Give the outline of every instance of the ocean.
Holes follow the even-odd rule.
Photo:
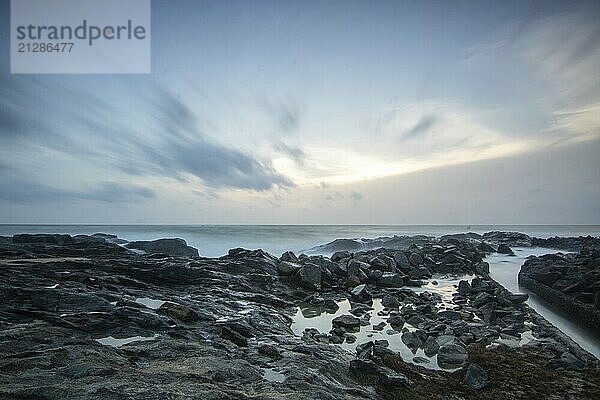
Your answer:
[[[261,249],[278,256],[289,249],[298,253],[308,250],[317,245],[323,244],[339,238],[373,238],[397,235],[416,235],[441,236],[447,234],[470,232],[483,233],[495,230],[516,231],[543,238],[555,236],[574,236],[585,235],[600,236],[600,226],[596,225],[0,225],[0,235],[7,236],[20,233],[62,233],[74,235],[81,234],[106,233],[115,234],[128,241],[178,237],[185,239],[190,245],[198,249],[202,256],[211,257],[218,257],[226,254],[229,249],[239,247],[250,249]]]

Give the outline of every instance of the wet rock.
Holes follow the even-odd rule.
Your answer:
[[[511,248],[507,245],[505,244],[501,244],[498,246],[497,253],[502,254],[513,256],[515,255]]]
[[[272,345],[267,344],[263,344],[258,348],[258,352],[261,354],[273,359],[278,359],[282,358],[281,352],[280,352],[278,348]]]
[[[126,245],[127,248],[141,250],[149,254],[156,253],[165,254],[170,256],[191,257],[198,257],[199,255],[198,250],[190,246],[188,246],[185,240],[178,238],[174,238],[170,239],[161,239],[150,241],[139,241],[131,242]]]
[[[413,357],[412,361],[417,364],[426,364],[430,363],[430,360],[424,357],[416,356],[417,357]]]
[[[468,357],[466,349],[462,346],[456,343],[449,343],[444,345],[439,348],[437,356],[438,364],[443,368],[456,368],[460,367],[466,363]]]
[[[464,383],[475,389],[482,389],[487,386],[489,381],[487,372],[482,367],[474,363],[472,363],[468,366],[464,380]]]
[[[350,291],[350,301],[353,302],[367,304],[372,304],[372,300],[373,300],[372,296],[367,289],[366,284],[361,284]]]
[[[340,327],[349,330],[359,330],[361,323],[360,319],[355,317],[351,315],[346,314],[333,319],[332,322],[333,327]]]
[[[326,299],[323,304],[327,311],[327,312],[331,313],[335,313],[339,308],[339,306],[336,301],[335,301],[332,299]]]
[[[376,325],[373,325],[372,328],[377,331],[383,331],[383,330],[387,324],[387,323],[383,321]]]
[[[169,316],[170,318],[177,319],[183,322],[193,322],[197,320],[198,316],[197,312],[190,308],[176,303],[170,302],[165,302],[158,308],[158,312],[165,315]]]
[[[351,257],[351,253],[347,251],[339,251],[334,253],[332,253],[334,254],[330,257],[331,261],[336,262],[340,261],[344,259],[347,259]]]
[[[298,257],[291,251],[285,251],[280,258],[281,261],[285,261],[295,263],[299,262],[298,261]]]
[[[584,363],[568,351],[561,354],[560,358],[550,360],[546,365],[548,369],[563,370],[571,370],[580,371],[586,368]]]
[[[314,264],[310,263],[304,265],[298,270],[294,276],[296,282],[301,286],[307,289],[312,290],[319,290],[321,287],[321,277],[322,275],[320,267]]]
[[[509,296],[509,301],[513,304],[519,304],[523,303],[529,299],[529,295],[527,294],[513,294]]]
[[[460,280],[458,286],[458,292],[463,296],[468,296],[471,292],[471,286],[468,281],[464,280]]]
[[[396,316],[390,316],[387,321],[395,330],[401,330],[404,324],[405,324],[405,320],[402,316],[398,315],[394,315]]]
[[[382,306],[386,308],[396,309],[398,308],[400,304],[397,298],[397,297],[390,295],[385,295],[381,301]]]
[[[415,349],[420,348],[423,346],[422,338],[413,331],[409,331],[402,334],[401,339],[404,344],[411,349]]]
[[[483,241],[478,244],[477,249],[482,252],[487,253],[494,253],[495,251],[495,250],[492,246],[487,243]]]
[[[424,263],[423,257],[420,254],[416,253],[411,253],[408,259],[409,259],[409,263],[414,267],[416,268],[421,267]]]
[[[382,277],[376,281],[377,286],[397,288],[404,286],[406,282],[406,280],[404,276],[400,274],[396,273],[384,273]]]
[[[440,346],[435,338],[431,336],[429,336],[426,340],[424,346],[424,351],[425,355],[429,357],[433,357],[438,351]]]
[[[294,263],[296,262],[285,261],[285,260],[277,263],[277,269],[279,273],[280,274],[284,276],[289,276],[294,274],[301,269],[301,265]]]
[[[398,388],[411,389],[415,387],[414,383],[404,375],[393,371],[385,367],[379,366],[370,360],[358,359],[350,361],[350,372],[354,375],[358,377],[375,379],[381,386],[388,388]]]
[[[475,266],[475,272],[480,275],[488,275],[490,271],[489,268],[489,263],[483,261],[478,263]]]

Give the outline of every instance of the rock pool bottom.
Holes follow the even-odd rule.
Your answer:
[[[418,327],[412,325],[406,322],[400,327],[393,327],[386,321],[395,312],[384,307],[381,298],[374,298],[373,303],[369,311],[360,318],[364,321],[368,320],[368,325],[365,321],[356,332],[351,333],[353,337],[351,341],[347,340],[338,345],[355,355],[357,346],[372,341],[387,341],[389,349],[399,353],[405,362],[416,364],[429,369],[452,371],[460,369],[460,366],[439,364],[437,360],[437,353],[432,356],[426,354],[422,348],[411,348],[402,341],[402,333],[418,331]],[[334,312],[326,310],[324,306],[318,306],[306,303],[300,305],[293,318],[292,330],[298,336],[302,336],[306,330],[315,329],[322,333],[328,333],[333,327],[333,320],[344,315],[351,315],[352,304],[347,300],[337,301],[339,309]],[[416,293],[430,292],[440,296],[439,311],[450,310],[457,307],[453,300],[453,295],[457,294],[457,288],[460,281],[464,280],[471,282],[473,275],[448,276],[433,276],[425,286],[409,288]],[[506,336],[496,339],[491,345],[504,344],[514,348],[521,346],[535,340],[530,329],[513,337]],[[445,339],[452,341],[451,337],[442,337],[437,338],[439,346],[445,344]],[[404,303],[401,307],[411,307],[411,303]],[[475,321],[479,320],[476,316]]]

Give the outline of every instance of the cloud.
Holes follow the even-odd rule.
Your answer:
[[[239,189],[260,191],[269,190],[275,186],[290,187],[294,185],[292,181],[275,171],[269,160],[262,160],[258,156],[214,140],[200,130],[201,121],[190,107],[179,97],[169,90],[149,80],[134,82],[131,93],[132,99],[119,101],[135,101],[137,107],[125,115],[119,107],[120,103],[110,104],[83,87],[78,90],[51,79],[40,82],[33,78],[10,77],[3,77],[10,89],[0,87],[0,140],[11,144],[16,153],[27,154],[27,145],[63,152],[69,158],[77,158],[86,163],[95,163],[101,170],[143,177],[166,177],[185,182],[191,175],[204,185],[213,188]],[[9,152],[6,157],[14,156]]]
[[[143,144],[139,146],[145,156],[146,161],[160,166],[160,170],[168,176],[180,177],[186,173],[201,179],[204,184],[213,188],[245,189],[259,191],[271,190],[274,186],[289,187],[294,185],[289,179],[276,172],[268,160],[260,160],[247,152],[231,147],[225,146],[210,139],[200,132],[193,113],[184,103],[164,89],[163,89],[155,93],[154,103],[156,107],[154,115],[159,122],[158,139],[154,146]]]
[[[306,156],[306,154],[300,147],[287,145],[285,142],[280,141],[273,144],[273,148],[277,151],[282,153],[288,156],[295,161],[299,165],[303,167]]]
[[[275,103],[265,98],[263,98],[260,103],[267,113],[267,114],[274,122],[277,130],[276,134],[289,135],[297,132],[300,126],[302,114],[302,108],[298,102],[291,98],[275,102]]]
[[[428,132],[437,121],[437,117],[434,115],[426,115],[421,118],[412,128],[405,132],[402,136],[403,139],[413,139],[423,134]]]
[[[106,182],[86,190],[74,190],[54,187],[25,179],[14,179],[0,180],[0,200],[20,204],[33,204],[63,202],[71,202],[79,200],[93,201],[111,203],[139,203],[155,197],[155,193],[148,188],[135,185],[129,185],[111,182]]]

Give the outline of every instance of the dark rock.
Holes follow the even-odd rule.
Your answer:
[[[483,389],[488,383],[488,375],[486,371],[482,367],[474,363],[472,363],[468,366],[464,380],[464,383],[475,389]]]
[[[165,254],[170,256],[191,257],[198,257],[199,255],[198,250],[190,246],[188,246],[185,240],[178,238],[170,238],[168,239],[161,239],[150,241],[137,241],[131,242],[126,245],[127,248],[132,249],[140,250],[150,254],[155,253]]]
[[[350,291],[350,301],[353,302],[367,304],[372,304],[372,296],[367,289],[366,284],[361,284]]]
[[[267,344],[263,344],[258,348],[258,352],[263,355],[264,355],[273,359],[278,359],[282,358],[281,352],[280,352],[278,348],[272,345]]]
[[[513,304],[518,304],[523,303],[529,299],[529,295],[527,294],[511,294],[509,297],[510,302]]]
[[[355,317],[351,315],[346,314],[333,319],[332,322],[333,327],[339,327],[350,330],[358,330],[360,327],[360,319]]]
[[[173,319],[177,319],[184,322],[193,322],[198,319],[198,315],[195,311],[190,308],[176,303],[170,302],[165,302],[158,308],[158,312],[168,316]]]
[[[477,249],[485,253],[491,253],[495,252],[495,250],[492,246],[487,243],[482,241],[478,244]]]
[[[400,274],[396,273],[384,273],[382,277],[376,282],[377,286],[388,287],[398,288],[404,286],[406,281],[404,276]]]
[[[319,290],[321,287],[321,277],[322,275],[320,267],[314,264],[304,264],[298,271],[294,276],[296,281],[303,287],[310,290]]]
[[[277,269],[280,275],[289,276],[294,274],[301,269],[301,265],[288,261],[281,261],[277,263]]]
[[[438,364],[443,368],[455,368],[460,367],[465,364],[468,358],[466,349],[462,346],[456,343],[449,343],[444,345],[439,348],[437,356]]]
[[[298,261],[298,257],[291,251],[285,251],[280,258],[281,261],[285,261],[295,263],[299,262]]]
[[[397,298],[397,297],[390,295],[385,295],[381,301],[382,306],[386,307],[384,308],[396,309],[398,308],[400,304]]]
[[[235,344],[240,347],[247,347],[248,341],[246,337],[237,332],[227,325],[223,325],[221,328],[221,337]]]
[[[501,244],[498,246],[497,253],[502,254],[513,256],[515,255],[513,251],[508,245],[504,244]]]
[[[425,342],[424,347],[424,351],[425,355],[429,357],[433,357],[438,351],[440,346],[435,338],[431,336],[429,336]]]
[[[403,343],[408,347],[411,349],[415,349],[420,348],[424,345],[420,337],[414,331],[410,331],[402,334],[401,338]]]

